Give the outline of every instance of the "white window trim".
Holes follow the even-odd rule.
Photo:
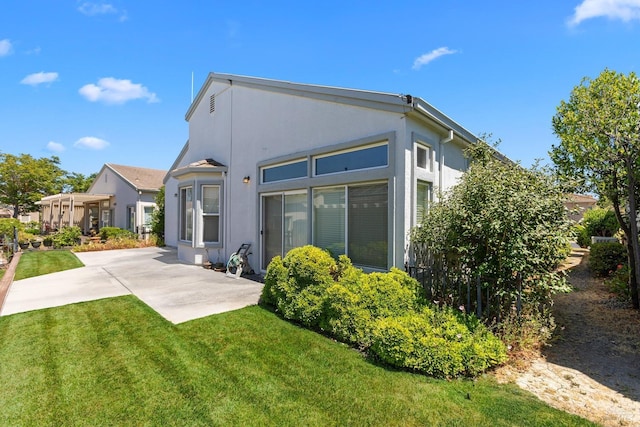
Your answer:
[[[222,242],[222,211],[221,213],[222,205],[222,186],[219,184],[202,184],[200,187],[200,193],[199,204],[201,208],[199,213],[201,217],[201,226],[199,231],[200,237],[200,241],[205,245],[220,245]],[[218,188],[218,213],[208,213],[204,212],[204,189],[207,187],[214,187]],[[218,241],[204,241],[204,217],[213,217],[218,216]]]

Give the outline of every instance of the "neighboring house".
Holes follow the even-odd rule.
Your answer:
[[[408,258],[408,233],[418,222],[438,189],[446,190],[455,184],[468,165],[462,149],[478,141],[474,135],[420,98],[410,96],[303,84],[224,74],[210,73],[186,114],[190,137],[165,178],[165,243],[177,247],[180,260],[197,264],[224,261],[244,243],[251,243],[253,253],[248,259],[255,270],[265,270],[273,256],[286,254],[291,248],[311,244],[328,249],[334,255],[347,254],[355,265],[374,270],[385,270],[393,266],[402,267]]]
[[[70,225],[80,226],[84,234],[96,232],[103,226],[113,226],[139,233],[144,233],[148,232],[151,216],[155,208],[155,197],[162,186],[163,179],[167,172],[163,170],[152,169],[106,163],[102,168],[86,193],[66,193],[44,197],[39,203],[42,207],[43,227],[48,230]]]
[[[590,209],[596,207],[597,203],[597,199],[589,195],[575,194],[570,194],[565,202],[565,206],[568,211],[568,215],[571,220],[578,222],[583,218],[585,212]]]

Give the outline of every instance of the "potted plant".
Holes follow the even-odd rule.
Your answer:
[[[53,244],[53,238],[49,235],[48,235],[44,237],[43,242],[42,242],[45,247],[51,247]]]
[[[42,239],[39,237],[37,237],[30,240],[31,245],[34,249],[38,249],[41,245],[42,243]]]
[[[30,244],[31,239],[35,238],[33,237],[36,237],[29,233],[23,232],[25,231],[20,231],[18,235],[18,243],[21,249],[24,250],[28,249]]]

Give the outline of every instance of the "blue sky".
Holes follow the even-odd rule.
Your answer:
[[[501,140],[500,151],[527,167],[540,157],[547,164],[549,148],[557,141],[550,128],[556,107],[585,76],[595,78],[605,67],[626,74],[640,69],[640,0],[441,1],[251,1],[178,1],[110,0],[103,2],[67,0],[4,0],[0,12],[0,151],[13,154],[27,153],[37,157],[60,156],[62,169],[89,175],[107,162],[168,170],[189,135],[184,116],[191,101],[192,74],[196,93],[210,71],[307,83],[414,95],[422,98],[475,134],[489,133]]]

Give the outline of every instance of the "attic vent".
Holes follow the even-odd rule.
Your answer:
[[[210,97],[210,114],[214,113],[215,109],[215,94],[212,94]]]

